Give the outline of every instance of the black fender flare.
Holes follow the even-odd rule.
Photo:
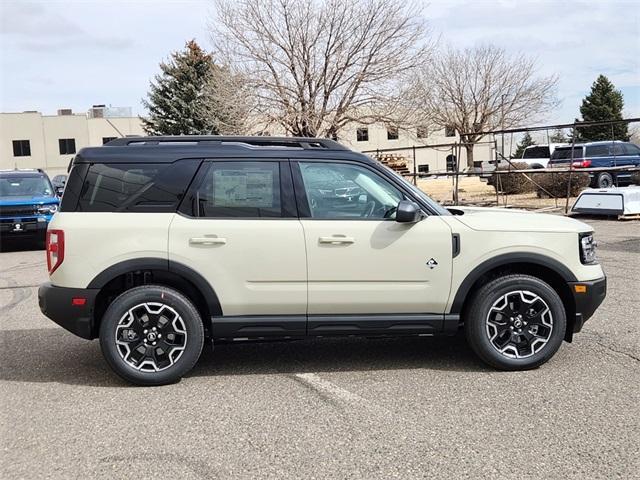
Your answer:
[[[450,311],[453,315],[462,313],[462,309],[465,301],[469,294],[472,287],[478,279],[495,268],[512,264],[529,264],[546,268],[553,271],[558,275],[566,282],[573,282],[577,281],[575,275],[563,264],[559,261],[545,255],[528,252],[511,252],[491,258],[481,263],[470,272],[459,286],[454,298]]]
[[[121,275],[131,272],[145,270],[157,270],[171,272],[180,276],[192,284],[201,294],[205,300],[211,316],[222,316],[221,306],[217,294],[209,282],[201,275],[191,268],[181,263],[167,259],[149,257],[122,261],[109,267],[96,276],[87,287],[89,289],[102,289],[107,283]]]

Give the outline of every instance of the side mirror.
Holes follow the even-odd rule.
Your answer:
[[[403,200],[398,203],[396,214],[396,221],[402,223],[414,223],[419,221],[423,218],[423,214],[419,206],[414,202],[407,200]]]

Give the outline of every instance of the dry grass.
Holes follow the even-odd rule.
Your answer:
[[[560,199],[538,198],[535,192],[531,193],[515,195],[501,195],[497,198],[494,188],[476,177],[459,177],[459,205],[480,205],[485,206],[494,205],[535,209],[555,207],[564,208],[566,199]],[[418,180],[418,187],[439,203],[451,206],[453,199],[453,178],[427,178]],[[571,197],[569,201],[569,206],[573,205],[576,197]]]

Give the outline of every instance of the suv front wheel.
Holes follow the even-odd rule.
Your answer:
[[[556,353],[564,338],[566,326],[566,316],[563,304],[556,291],[543,281],[535,277],[519,274],[497,278],[484,285],[476,292],[465,313],[465,335],[470,346],[479,357],[491,366],[504,370],[523,370],[535,368],[546,362]]]
[[[201,354],[204,342],[204,332],[202,320],[197,310],[190,300],[179,292],[168,287],[156,285],[147,285],[133,288],[121,294],[109,306],[102,319],[100,330],[100,344],[104,357],[113,370],[124,379],[137,385],[161,385],[175,382],[192,369]]]

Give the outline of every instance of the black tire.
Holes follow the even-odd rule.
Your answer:
[[[486,363],[498,369],[511,371],[532,369],[544,364],[555,354],[564,339],[566,327],[566,313],[562,302],[557,292],[546,283],[538,278],[522,274],[514,274],[495,279],[481,287],[474,295],[464,313],[464,325],[467,342],[475,353]],[[518,302],[525,307],[519,309],[520,313],[507,313],[491,308],[504,302],[506,312],[512,312]],[[525,309],[534,310],[533,305],[544,314],[536,317]],[[491,340],[495,334],[494,342],[507,349],[503,354]],[[495,325],[497,321],[506,323],[506,327]],[[541,301],[529,303],[536,295]],[[542,319],[551,324],[551,328],[543,325]],[[511,345],[513,337],[522,340]],[[532,334],[534,326],[536,334],[540,333],[541,337]],[[514,329],[514,319],[519,328]],[[501,338],[510,339],[502,343]],[[542,337],[548,337],[544,344]],[[525,340],[525,336],[533,338]]]
[[[603,172],[599,174],[597,178],[596,183],[597,188],[609,188],[613,186],[614,184],[614,180],[613,175],[607,172]]]
[[[121,294],[108,307],[102,319],[99,333],[101,349],[108,364],[120,377],[134,384],[150,386],[174,383],[193,368],[200,356],[204,342],[204,330],[201,316],[190,300],[179,292],[168,287],[157,285],[146,285],[133,288]],[[127,340],[123,339],[130,332],[131,337]],[[141,355],[137,349],[147,352]],[[117,333],[120,343],[115,341]],[[134,354],[141,357],[136,361]],[[132,325],[127,327],[127,320]],[[147,321],[143,321],[145,313]],[[164,339],[161,332],[165,333]]]

